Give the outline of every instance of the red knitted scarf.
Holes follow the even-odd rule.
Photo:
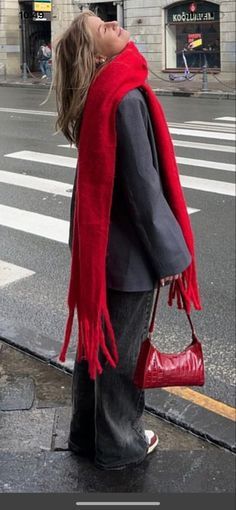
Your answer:
[[[116,366],[118,359],[116,341],[107,306],[106,291],[106,258],[116,159],[116,113],[119,102],[130,90],[140,87],[144,93],[153,124],[162,182],[165,196],[181,228],[187,245],[192,256],[192,262],[184,272],[180,284],[172,283],[169,290],[169,305],[172,305],[172,298],[177,297],[178,308],[186,307],[189,313],[192,303],[195,309],[201,310],[196,273],[194,251],[194,240],[186,205],[180,182],[173,146],[162,108],[155,95],[146,82],[148,71],[146,61],[133,43],[129,42],[125,49],[102,69],[90,86],[83,114],[80,136],[78,161],[79,169],[76,190],[71,269],[68,297],[69,315],[66,327],[64,343],[59,357],[60,361],[64,361],[69,343],[75,309],[77,311],[79,332],[78,360],[84,359],[88,361],[90,377],[93,379],[103,371],[98,357],[102,352],[112,367]],[[107,332],[104,336],[104,322]]]

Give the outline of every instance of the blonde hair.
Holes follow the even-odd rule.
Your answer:
[[[56,100],[58,116],[56,123],[56,129],[63,133],[70,143],[77,143],[79,138],[79,134],[83,111],[89,87],[96,73],[95,44],[92,36],[86,25],[87,18],[90,16],[96,16],[94,12],[87,10],[78,15],[60,38],[55,49],[55,73],[52,86],[56,88]]]

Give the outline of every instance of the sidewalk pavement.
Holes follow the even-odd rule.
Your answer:
[[[117,471],[99,471],[89,460],[75,455],[68,451],[67,442],[71,410],[71,374],[10,345],[5,342],[0,342],[0,425],[0,493],[77,493],[84,494],[93,492],[104,493],[130,493],[167,494],[204,493],[225,494],[234,493],[235,455],[222,447],[216,446],[150,413],[145,413],[144,420],[145,428],[152,429],[158,432],[160,440],[158,447],[144,462],[135,467]]]
[[[168,73],[162,75],[160,74],[154,77],[150,75],[149,83],[154,90],[159,96],[161,95],[176,96],[208,98],[223,99],[235,99],[235,80],[224,82],[216,75],[208,75],[208,92],[203,92],[203,81],[202,74],[196,74],[193,80],[177,81],[171,81],[168,77]],[[50,85],[50,81],[47,79],[41,79],[39,73],[35,73],[27,76],[26,80],[19,76],[0,76],[0,86],[4,86],[23,87],[49,89]]]

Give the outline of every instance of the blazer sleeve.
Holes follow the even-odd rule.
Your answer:
[[[117,164],[125,198],[132,221],[151,265],[158,279],[180,273],[191,263],[191,256],[185,242],[182,231],[163,194],[159,171],[154,165],[151,145],[148,136],[148,111],[145,101],[137,94],[126,94],[118,107],[116,119],[117,139]]]

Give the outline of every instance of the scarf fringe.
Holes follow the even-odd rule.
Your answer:
[[[65,332],[64,341],[59,356],[59,361],[64,362],[65,362],[68,349],[70,341],[71,334],[72,330],[74,315],[74,307],[70,309],[66,325]]]
[[[99,359],[100,351],[103,353],[106,359],[114,369],[118,362],[118,354],[114,332],[107,309],[104,309],[103,314],[100,312],[100,318],[95,322],[91,323],[86,318],[82,320],[78,318],[78,328],[79,326],[78,338],[77,361],[81,361],[84,359],[88,360],[89,372],[91,379],[95,379],[97,374],[100,375],[103,370]],[[71,335],[73,323],[75,307],[72,307],[69,312],[65,330],[64,341],[59,356],[59,361],[65,362]],[[108,335],[106,339],[102,326],[102,316],[104,317],[104,320],[107,330]],[[109,349],[106,343],[106,340],[111,345]]]
[[[105,308],[102,313],[101,311],[96,322],[89,322],[88,319],[79,320],[79,333],[77,357],[79,363],[82,359],[86,359],[88,363],[89,374],[91,379],[95,379],[97,374],[100,375],[103,370],[100,360],[99,361],[100,354],[103,354],[112,367],[115,368],[118,361],[118,354],[114,332],[110,321],[108,312]],[[102,326],[102,318],[103,316],[107,331],[107,336],[106,338]],[[109,341],[110,346],[106,345]]]
[[[175,297],[177,301],[177,305],[178,309],[185,309],[189,315],[191,311],[191,304],[192,302],[196,310],[200,310],[202,309],[198,293],[198,289],[193,292],[193,282],[195,282],[195,265],[193,260],[189,267],[182,273],[182,277],[178,279],[173,281],[170,286],[168,298],[168,305],[172,307]]]

